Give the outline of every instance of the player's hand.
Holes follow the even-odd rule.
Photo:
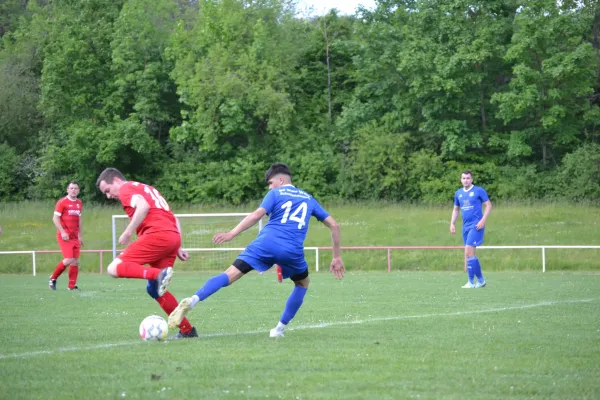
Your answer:
[[[485,222],[484,220],[480,220],[477,224],[476,226],[476,230],[480,230],[485,227]]]
[[[177,253],[177,257],[182,261],[187,261],[189,258],[189,253],[184,250],[180,248]]]
[[[65,232],[66,233],[61,233],[61,236],[62,240],[67,241],[69,240],[69,235]]]
[[[341,258],[334,258],[331,263],[330,268],[330,272],[332,272],[333,273],[335,278],[338,279],[342,279],[346,271],[343,262]]]
[[[84,246],[84,242],[82,238],[80,238],[78,239],[80,243],[80,247],[83,247]]]
[[[452,222],[450,225],[450,232],[451,234],[455,234],[456,233],[456,229],[454,224]]]
[[[221,244],[232,240],[235,236],[230,232],[226,232],[228,233],[217,233],[213,238],[213,243],[216,244]]]
[[[119,238],[119,243],[123,245],[127,245],[130,243],[131,239],[132,233],[128,232],[129,231],[124,231],[122,235]]]

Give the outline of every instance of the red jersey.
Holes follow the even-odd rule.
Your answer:
[[[81,199],[71,200],[66,196],[58,201],[53,214],[60,217],[60,224],[68,235],[70,239],[77,239],[80,232],[80,218],[82,210],[82,203]]]
[[[127,215],[130,219],[134,216],[136,201],[141,197],[149,204],[150,208],[145,218],[136,230],[137,235],[139,236],[145,233],[151,233],[161,231],[171,231],[179,233],[177,228],[176,219],[167,202],[157,190],[151,186],[137,182],[127,181],[120,187],[119,198]]]

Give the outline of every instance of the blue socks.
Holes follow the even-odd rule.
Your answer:
[[[299,309],[303,302],[304,297],[307,291],[307,289],[299,286],[295,286],[286,303],[286,305],[280,320],[280,322],[286,325],[292,320]]]
[[[229,285],[229,277],[224,273],[215,276],[211,278],[205,283],[203,287],[199,289],[196,294],[201,302],[216,292],[221,288]]]
[[[473,256],[474,257],[469,257],[467,261],[467,268],[468,272],[469,282],[473,283],[474,279],[476,276],[478,280],[481,284],[485,281],[482,274],[481,270],[481,266],[479,261],[477,257]]]

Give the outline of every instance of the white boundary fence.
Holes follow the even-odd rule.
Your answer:
[[[388,261],[388,271],[391,271],[391,250],[434,250],[438,249],[455,250],[460,250],[465,248],[462,246],[366,246],[362,247],[358,246],[356,247],[342,247],[342,250],[386,250]],[[477,249],[486,250],[519,249],[537,249],[541,250],[542,264],[542,272],[546,272],[546,249],[600,249],[600,246],[578,245],[562,246],[558,245],[536,246],[482,246]],[[32,258],[32,270],[33,276],[36,276],[36,254],[57,253],[61,252],[58,250],[32,250],[30,251],[0,251],[0,255],[7,255],[30,254]],[[190,252],[231,251],[241,251],[245,248],[191,248],[186,250]],[[305,251],[315,251],[315,260],[316,258],[315,270],[319,272],[319,251],[330,251],[332,247],[305,247]],[[115,256],[114,250],[82,250],[82,253],[99,253],[100,257],[100,274],[103,270],[103,264],[102,257],[103,253],[109,253],[112,251]],[[240,214],[240,216],[244,216],[248,214]],[[211,217],[215,214],[209,214]]]

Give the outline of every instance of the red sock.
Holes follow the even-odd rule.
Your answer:
[[[156,300],[164,311],[169,315],[179,305],[176,299],[171,293],[167,291],[160,297],[156,299]],[[188,320],[184,318],[181,323],[179,327],[181,332],[185,334],[191,331],[192,326]]]
[[[55,280],[65,271],[66,267],[62,261],[60,261],[54,271],[50,278],[50,279]]]
[[[70,265],[69,268],[68,274],[69,278],[68,288],[72,288],[76,286],[77,279],[78,275],[78,270],[79,270],[77,265]]]
[[[136,263],[130,262],[123,262],[117,265],[117,276],[120,278],[129,278],[142,279],[153,280],[157,278],[161,270],[157,268],[148,268]]]

